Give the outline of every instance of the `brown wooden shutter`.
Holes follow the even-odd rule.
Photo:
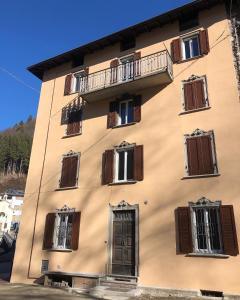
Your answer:
[[[82,110],[78,110],[70,113],[68,122],[67,127],[66,135],[71,135],[81,133],[82,125]]]
[[[118,80],[118,70],[119,60],[117,59],[115,59],[110,62],[111,74],[110,83],[113,84],[117,82]]]
[[[208,34],[208,30],[202,30],[202,32],[201,30],[199,34],[200,44],[201,54],[203,55],[208,54],[209,50],[210,52],[209,41]]]
[[[205,100],[204,87],[204,81],[202,80],[196,80],[192,82],[193,86],[194,103],[195,109],[201,108],[206,106]]]
[[[134,99],[134,122],[140,122],[141,120],[141,95],[137,95],[139,96],[135,96]]]
[[[205,135],[207,136],[201,136],[197,138],[198,146],[198,151],[199,169],[199,173],[202,174],[213,174],[214,172],[213,158],[212,151],[211,143],[211,139],[210,135]]]
[[[45,226],[44,234],[43,245],[43,250],[45,250],[52,249],[53,245],[53,235],[54,231],[55,221],[56,216],[55,213],[48,213],[46,217]]]
[[[72,230],[71,248],[73,250],[77,250],[78,248],[79,240],[80,224],[80,212],[77,212],[73,213]]]
[[[182,59],[181,43],[180,39],[176,39],[171,42],[171,54],[173,62],[174,63],[179,63]]]
[[[143,145],[139,145],[134,147],[134,180],[141,181],[143,180],[144,176],[144,158],[143,149]]]
[[[72,74],[68,74],[65,79],[65,82],[64,95],[69,95],[71,92],[71,86],[72,78]]]
[[[62,171],[60,183],[60,188],[69,187],[75,187],[77,182],[77,178],[78,160],[78,156],[76,155],[72,156],[68,156],[63,158],[62,165]]]
[[[220,216],[221,222],[222,236],[224,252],[225,254],[235,256],[239,254],[238,242],[237,237],[235,222],[233,207],[232,205],[222,205],[224,206],[220,206]]]
[[[116,122],[117,124],[117,119],[118,107],[119,103],[116,101],[112,101],[114,102],[110,102],[109,107],[109,111],[107,121],[107,128],[112,128],[117,125]]]
[[[186,111],[195,109],[194,97],[193,92],[193,83],[191,82],[187,83],[185,83],[184,86],[184,95],[185,109]]]
[[[205,100],[204,89],[204,81],[202,80],[194,80],[196,81],[189,82],[184,84],[184,93],[185,109],[186,111],[201,108],[206,106]]]
[[[191,222],[190,208],[188,207],[180,207],[176,209],[176,224],[177,250],[177,254],[185,254],[192,253],[193,251],[192,235]]]
[[[188,168],[188,173],[190,176],[193,175],[199,175],[199,169],[198,154],[198,150],[197,137],[193,138],[188,138],[186,139],[187,149]]]
[[[114,162],[114,150],[107,150],[103,153],[102,164],[102,183],[103,185],[108,184],[113,182],[113,178]]]

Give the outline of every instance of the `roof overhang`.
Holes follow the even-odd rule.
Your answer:
[[[160,27],[168,23],[173,22],[184,15],[196,12],[204,9],[209,8],[219,3],[222,3],[226,0],[195,0],[193,2],[152,18],[112,34],[69,51],[31,66],[27,68],[30,72],[40,79],[42,80],[45,71],[55,67],[64,63],[70,62],[75,58],[79,56],[83,56],[87,54],[93,53],[94,51],[102,49],[106,47],[114,44],[131,35],[136,36],[145,32],[149,32],[155,28]]]

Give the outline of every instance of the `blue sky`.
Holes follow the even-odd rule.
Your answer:
[[[189,0],[104,0],[93,0],[89,1],[77,0],[43,0],[39,1],[27,0],[10,0],[6,1],[1,1],[0,18],[0,85],[1,89],[0,100],[0,130],[10,127],[21,120],[25,120],[30,115],[36,115],[38,103],[41,81],[27,71],[26,67],[71,49],[152,17],[179,6],[193,1]],[[8,72],[16,76],[15,80]]]

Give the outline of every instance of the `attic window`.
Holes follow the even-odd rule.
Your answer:
[[[199,22],[198,13],[191,13],[193,14],[186,15],[182,15],[179,20],[179,30],[182,31],[189,29],[190,29],[199,25]]]
[[[80,66],[82,66],[84,63],[84,56],[80,55],[75,57],[74,57],[72,61],[72,67],[74,68]]]
[[[135,37],[131,36],[132,37],[127,37],[122,40],[120,44],[120,51],[124,51],[135,47],[136,43],[136,41]]]

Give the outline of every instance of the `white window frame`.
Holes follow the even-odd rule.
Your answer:
[[[135,182],[134,181],[134,179],[127,179],[127,162],[128,150],[132,150],[133,151],[135,145],[134,144],[123,147],[117,147],[115,148],[114,157],[114,183]],[[123,180],[119,180],[118,178],[119,166],[119,152],[125,152],[124,155],[124,178]],[[134,169],[134,164],[133,167]]]
[[[59,212],[55,214],[55,218],[54,229],[53,247],[54,249],[67,250],[71,250],[71,247],[67,248],[66,245],[66,233],[65,235],[64,244],[63,246],[59,246],[58,243],[58,234],[59,232],[58,227],[60,227],[61,215],[66,215],[67,217],[65,221],[65,223],[68,223],[68,219],[70,215],[73,215],[73,212]],[[73,227],[73,222],[72,225]],[[66,227],[67,229],[67,226]],[[72,239],[72,236],[71,237]]]
[[[122,82],[130,81],[134,79],[134,53],[128,55],[120,57],[118,60],[119,60],[118,75],[119,80]],[[126,74],[124,75],[127,75],[125,78],[123,76],[123,65],[126,64]],[[129,60],[128,59],[133,60],[129,62],[123,63],[124,60]],[[130,74],[132,74],[132,78],[127,78],[129,77],[128,75]],[[132,71],[131,69],[132,67]]]
[[[216,150],[215,141],[214,132],[215,131],[211,130],[207,132],[204,131],[199,129],[196,129],[192,134],[188,134],[184,135],[184,152],[185,160],[184,164],[185,170],[185,174],[184,178],[206,177],[217,176],[219,175],[218,165],[217,164]],[[189,175],[188,157],[187,148],[187,139],[196,137],[205,136],[210,136],[211,144],[212,156],[214,169],[214,173],[210,174],[193,175]]]
[[[193,252],[197,254],[223,254],[223,248],[222,235],[221,228],[220,215],[220,211],[221,201],[212,202],[208,200],[207,200],[205,204],[201,204],[189,203],[191,216],[191,227],[193,243]],[[219,238],[220,245],[220,249],[218,250],[211,249],[210,238],[209,228],[208,217],[208,210],[209,208],[213,208],[217,210],[217,222]],[[204,220],[206,236],[206,241],[207,249],[199,249],[198,246],[197,233],[196,214],[196,210],[201,208],[204,212]],[[205,198],[201,198],[204,199],[205,201]]]
[[[201,56],[200,42],[200,38],[199,31],[198,32],[194,32],[190,34],[182,36],[181,39],[182,54],[183,60],[187,60]],[[188,58],[186,58],[185,41],[191,41],[191,40],[196,37],[198,38],[198,46],[199,54],[195,56],[194,57],[193,52],[192,44],[191,42],[190,51],[190,57]]]
[[[203,110],[207,108],[210,108],[208,93],[208,91],[207,80],[206,75],[201,76],[197,76],[193,75],[187,80],[183,80],[182,83],[182,91],[181,95],[182,109],[181,113],[185,113]],[[185,84],[196,81],[200,81],[201,80],[203,81],[205,106],[203,108],[199,108],[192,110],[186,110],[185,105],[185,99],[184,88]]]
[[[82,82],[80,84],[80,89],[78,92],[77,87],[77,77],[85,77],[83,78],[87,77],[85,75],[85,70],[81,70],[77,72],[72,75],[72,82],[71,87],[72,93],[82,92],[80,91],[85,90],[86,80],[82,80]],[[85,87],[81,88],[82,84]]]
[[[129,103],[132,102],[133,102],[133,106],[134,104],[134,100],[132,99],[128,99],[126,100],[120,101],[118,107],[118,111],[117,126],[123,126],[125,125],[134,123],[134,119],[133,121],[132,119],[132,122],[128,122],[128,115]],[[125,122],[124,124],[121,124],[121,104],[122,104],[125,103],[126,105]],[[134,114],[133,116],[133,120],[134,118]]]

